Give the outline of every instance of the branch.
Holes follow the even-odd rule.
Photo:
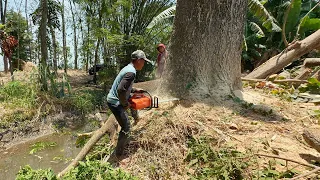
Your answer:
[[[270,82],[279,83],[308,83],[308,81],[306,80],[290,79],[285,79],[281,80],[274,80]],[[241,78],[242,81],[257,82],[264,82],[268,80],[265,79],[257,79],[245,78]]]
[[[299,175],[299,176],[292,178],[289,180],[294,180],[302,178],[317,172],[320,171],[320,167],[318,167],[313,170],[307,173]]]
[[[285,30],[288,17],[290,11],[292,7],[294,0],[292,0],[292,1],[287,10],[285,13],[283,22],[282,33],[282,38],[286,48],[287,46],[288,48],[289,44],[286,38],[286,34]]]
[[[271,158],[275,158],[284,160],[296,163],[307,167],[316,168],[320,168],[320,167],[310,164],[305,163],[290,159],[283,157],[271,155],[263,154],[261,154],[258,153],[254,155],[258,156],[262,156]]]
[[[281,80],[275,80],[271,82],[278,83],[308,83],[308,81],[307,80],[303,80],[291,79],[285,79]]]

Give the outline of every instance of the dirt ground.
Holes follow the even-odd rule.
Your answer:
[[[245,88],[243,92],[244,100],[249,103],[253,103],[256,106],[266,110],[263,112],[269,112],[272,108],[272,113],[267,115],[255,112],[249,109],[239,109],[239,106],[235,106],[228,104],[223,104],[220,106],[212,107],[212,105],[199,102],[191,103],[185,103],[172,106],[164,105],[155,111],[159,112],[164,111],[169,109],[173,110],[179,119],[191,119],[194,123],[199,124],[209,131],[214,131],[221,135],[222,141],[234,147],[243,152],[250,150],[255,153],[270,154],[277,155],[305,163],[309,163],[315,160],[320,162],[320,153],[306,144],[301,135],[304,129],[312,127],[319,128],[319,118],[312,117],[312,111],[320,109],[319,107],[311,103],[298,103],[285,101],[271,95],[267,94],[261,90]],[[79,87],[84,86],[93,78],[88,73],[78,70],[68,70],[68,78],[72,87]],[[136,84],[133,86],[150,91],[154,95],[159,95],[156,90],[159,85],[159,80],[145,82]],[[121,161],[121,167],[131,172],[133,171],[132,167],[137,163],[138,153]],[[140,131],[149,121],[148,115],[154,113],[154,109],[146,113],[136,127],[133,127],[133,131]],[[17,72],[14,79],[21,80],[27,80],[30,76],[30,72]],[[2,84],[10,81],[10,75],[6,75],[0,73],[0,81]],[[269,158],[262,158],[263,161]]]

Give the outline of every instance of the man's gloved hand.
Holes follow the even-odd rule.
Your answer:
[[[126,110],[130,108],[131,106],[130,102],[129,104],[128,102],[127,106],[122,107]]]

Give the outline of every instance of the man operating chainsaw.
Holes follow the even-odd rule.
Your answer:
[[[109,92],[107,98],[108,105],[115,117],[121,127],[121,130],[119,134],[117,145],[115,151],[115,155],[118,157],[122,155],[124,150],[124,146],[127,144],[130,128],[130,122],[126,110],[130,108],[129,97],[130,97],[130,93],[134,93],[136,90],[132,86],[136,75],[136,71],[138,71],[142,69],[144,65],[145,61],[151,63],[151,61],[147,59],[145,53],[140,50],[135,50],[131,55],[131,62],[121,70],[115,79],[113,83],[112,87]],[[136,122],[137,118],[137,112],[131,108],[131,111]]]

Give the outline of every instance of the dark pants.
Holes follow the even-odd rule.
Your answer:
[[[117,156],[121,156],[123,153],[125,145],[127,144],[129,139],[130,125],[130,121],[127,114],[126,110],[124,109],[122,105],[116,105],[109,103],[108,104],[108,105],[111,111],[115,117],[121,127],[121,131],[120,131],[116,148],[116,154]],[[134,115],[138,116],[137,115],[137,111],[133,110],[131,110],[131,114],[132,113],[134,118],[135,118]]]

